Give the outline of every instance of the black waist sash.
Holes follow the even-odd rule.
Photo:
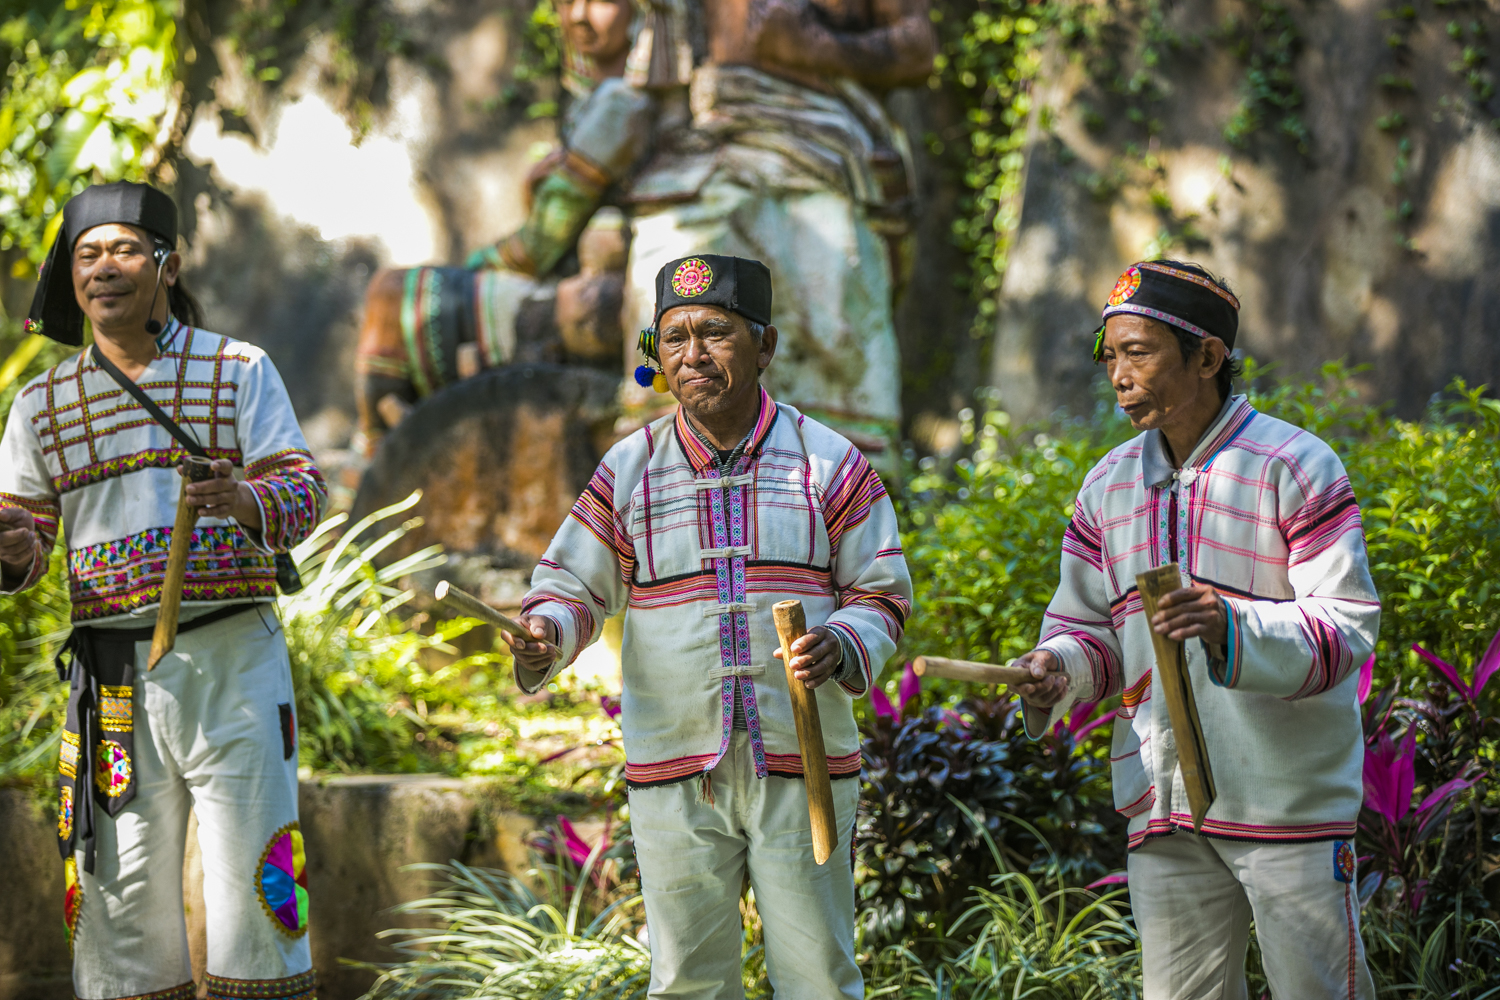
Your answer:
[[[135,643],[152,639],[155,625],[135,628],[76,626],[54,662],[60,678],[71,681],[59,759],[58,846],[64,860],[71,855],[80,836],[85,844],[85,871],[94,872],[95,844],[94,808],[102,808],[111,818],[117,815],[136,795],[133,754]],[[203,615],[179,626],[178,635],[225,619],[256,607],[250,603],[235,603]],[[71,662],[64,664],[63,653],[71,653]]]

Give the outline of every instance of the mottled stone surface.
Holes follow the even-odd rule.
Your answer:
[[[1413,416],[1455,375],[1494,384],[1500,371],[1500,137],[1490,111],[1473,107],[1461,77],[1447,69],[1459,50],[1437,17],[1420,17],[1404,49],[1386,44],[1391,24],[1372,0],[1348,0],[1334,4],[1291,4],[1306,43],[1293,64],[1305,102],[1298,110],[1312,137],[1305,156],[1268,121],[1241,149],[1227,143],[1222,131],[1244,90],[1244,69],[1217,42],[1162,55],[1171,93],[1148,109],[1163,125],[1148,145],[1128,120],[1123,101],[1092,86],[1080,68],[1055,51],[1036,93],[1051,110],[1031,150],[1020,231],[1000,297],[990,375],[1008,409],[1022,417],[1044,416],[1058,406],[1087,407],[1097,372],[1088,355],[1100,308],[1122,269],[1173,227],[1202,235],[1179,243],[1169,254],[1199,261],[1229,279],[1243,302],[1239,347],[1285,374],[1311,375],[1325,361],[1342,359],[1372,367],[1360,379],[1366,397]],[[1172,6],[1170,27],[1184,38],[1209,38],[1229,8],[1213,0],[1192,0]],[[1133,168],[1122,154],[1131,139],[1161,160],[1160,175]],[[1392,183],[1401,139],[1410,143],[1404,182]],[[1411,78],[1411,92],[1382,85],[1386,74]],[[1100,189],[1099,179],[1114,176],[1125,182]],[[1399,112],[1408,124],[1385,129]],[[1399,216],[1404,201],[1412,203],[1409,220]],[[1478,17],[1500,27],[1493,11]]]

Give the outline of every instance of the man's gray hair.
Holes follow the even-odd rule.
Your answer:
[[[746,325],[748,329],[759,343],[763,343],[764,335],[766,328],[766,324],[759,323],[746,319]]]

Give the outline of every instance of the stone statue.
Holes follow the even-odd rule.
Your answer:
[[[874,92],[927,79],[935,52],[928,0],[706,0],[702,9],[707,54],[690,78],[690,128],[663,135],[659,151],[630,183],[624,199],[631,211],[630,261],[625,294],[627,342],[651,320],[655,272],[662,261],[699,252],[754,257],[769,264],[777,291],[773,321],[781,331],[780,364],[766,374],[770,393],[846,433],[884,473],[893,471],[900,414],[900,364],[892,316],[897,254],[910,226],[910,152],[903,134],[888,117]],[[648,413],[655,402],[650,389],[627,388],[626,404]]]
[[[621,340],[619,322],[625,243],[619,211],[598,212],[611,188],[628,175],[649,148],[654,105],[648,91],[625,82],[629,60],[651,36],[650,12],[626,0],[573,0],[560,8],[564,26],[564,85],[573,99],[561,127],[562,147],[538,163],[526,180],[528,216],[518,231],[473,255],[464,268],[430,267],[380,270],[370,282],[357,353],[357,403],[366,456],[372,455],[384,434],[406,416],[417,400],[478,371],[517,361],[568,361],[617,367]],[[575,245],[579,252],[579,274],[559,281],[552,272]]]
[[[698,252],[756,257],[772,267],[784,362],[768,380],[773,394],[834,426],[854,440],[883,472],[893,472],[900,415],[900,370],[891,306],[911,210],[909,148],[873,92],[926,79],[935,46],[924,0],[574,0],[563,5],[565,86],[576,97],[561,126],[562,146],[531,173],[528,218],[518,231],[473,255],[464,269],[433,267],[380,271],[370,283],[358,353],[360,423],[368,455],[418,399],[481,370],[518,361],[566,361],[614,367],[650,317],[654,274],[661,261]],[[647,414],[658,400],[630,383],[625,388],[626,407]],[[552,271],[577,244],[580,273],[559,281]],[[630,263],[622,268],[627,242],[619,213],[599,210],[607,199],[620,203],[629,216]]]

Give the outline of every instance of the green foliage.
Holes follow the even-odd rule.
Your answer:
[[[1278,132],[1293,142],[1299,153],[1306,155],[1310,152],[1310,133],[1297,111],[1303,101],[1295,76],[1295,62],[1302,43],[1301,33],[1286,3],[1275,0],[1246,0],[1243,13],[1230,13],[1219,36],[1246,67],[1244,94],[1223,130],[1224,137],[1232,145],[1245,148],[1251,135],[1273,119]]]
[[[48,572],[34,588],[17,595],[0,597],[0,785],[24,785],[39,790],[51,787],[60,725],[66,703],[66,687],[58,681],[52,658],[69,631],[70,603],[66,584],[64,547],[60,540],[51,556]]]
[[[1030,877],[1007,871],[992,878],[992,888],[976,890],[972,905],[953,927],[954,936],[969,943],[954,960],[923,962],[905,946],[893,945],[880,952],[870,973],[866,996],[943,1000],[1033,997],[1042,1000],[1080,1000],[1098,998],[1129,1000],[1139,997],[1139,943],[1120,891],[1100,897],[1081,889],[1062,887],[1045,893]]]
[[[1076,741],[1068,726],[1035,742],[1026,737],[1015,700],[1003,695],[996,699],[975,698],[900,716],[879,713],[866,727],[859,819],[856,825],[858,920],[868,944],[898,942],[913,955],[951,954],[973,887],[1010,868],[1019,867],[1049,886],[1092,881],[1124,866],[1125,826],[1114,809],[1110,791],[1106,740]],[[1075,719],[1080,726],[1093,708],[1090,704]]]
[[[1085,473],[1113,446],[1129,437],[1129,424],[1106,409],[1097,421],[1069,421],[1050,432],[1015,427],[1005,411],[994,407],[979,415],[963,412],[962,435],[973,452],[946,475],[930,459],[910,483],[904,520],[911,528],[902,538],[921,614],[912,617],[906,635],[906,646],[984,662],[1004,662],[1031,649],[1039,633],[1042,616],[1056,587],[1061,536]]]
[[[18,248],[27,256],[17,264],[16,276],[23,276],[43,259],[61,218],[60,206],[90,182],[123,179],[147,180],[173,142],[177,116],[175,24],[176,3],[165,0],[113,0],[19,3],[9,0],[0,9],[0,51],[7,69],[0,99],[0,252]]]
[[[1019,223],[1021,185],[1024,175],[1026,138],[1032,110],[1031,86],[1040,68],[1040,45],[1052,8],[1016,0],[979,0],[932,12],[941,45],[934,64],[935,81],[943,81],[958,97],[963,119],[955,134],[928,138],[933,153],[942,155],[950,144],[966,191],[954,224],[954,240],[972,259],[968,284],[985,316],[993,314],[993,299],[1006,264],[1012,237]]]
[[[630,930],[641,923],[639,895],[628,895],[608,905],[591,920],[583,904],[585,893],[560,891],[556,880],[541,879],[546,894],[541,898],[526,883],[508,873],[469,868],[456,862],[446,865],[412,866],[444,874],[446,882],[433,895],[398,907],[396,912],[419,917],[440,929],[395,929],[382,932],[407,959],[399,964],[375,967],[383,972],[366,996],[372,1000],[461,1000],[484,998],[512,1000],[579,1000],[608,997],[617,1000],[644,999],[649,982],[650,954]],[[596,857],[590,857],[576,879],[586,881]]]

